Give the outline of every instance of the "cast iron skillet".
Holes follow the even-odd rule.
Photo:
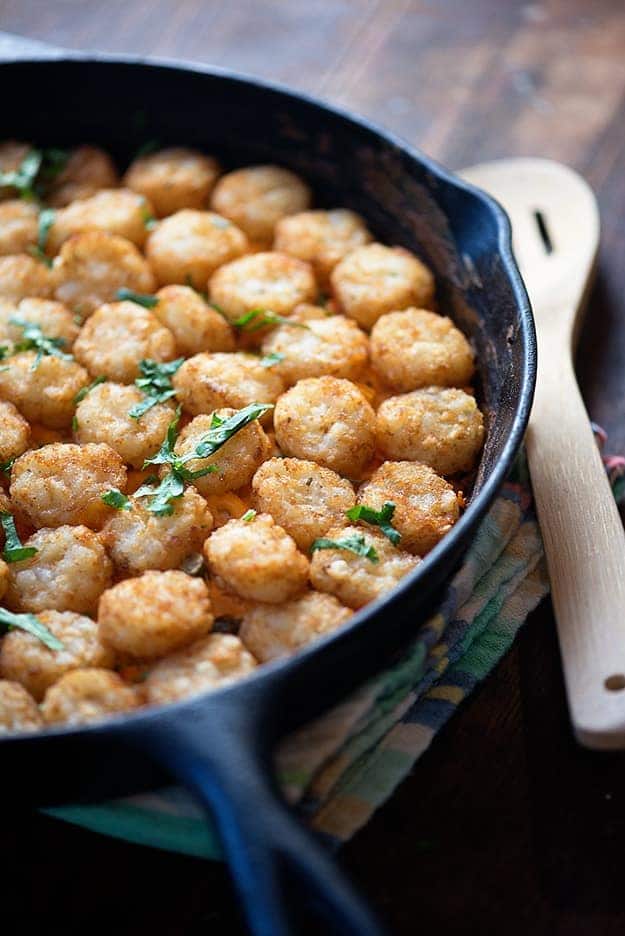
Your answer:
[[[214,815],[251,930],[258,936],[283,936],[296,931],[291,912],[295,901],[324,920],[324,930],[364,936],[381,930],[317,842],[292,815],[275,787],[270,755],[278,739],[334,703],[376,671],[414,635],[457,565],[502,483],[521,444],[531,402],[535,375],[535,342],[529,303],[511,254],[509,227],[505,214],[492,200],[458,180],[398,139],[350,115],[288,91],[222,71],[104,56],[52,52],[48,58],[2,64],[3,136],[36,141],[37,145],[97,142],[113,152],[122,167],[145,140],[196,145],[220,156],[226,166],[272,161],[291,167],[312,183],[318,204],[348,206],[362,213],[379,239],[420,252],[437,275],[440,307],[458,321],[475,346],[479,367],[478,392],[488,415],[487,439],[470,506],[452,532],[394,592],[356,614],[346,627],[289,660],[268,665],[240,684],[169,706],[154,708],[99,725],[0,740],[0,771],[11,796],[37,805],[102,799],[149,789],[174,776],[192,790]]]

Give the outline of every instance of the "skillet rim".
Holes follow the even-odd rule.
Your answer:
[[[73,63],[77,65],[123,65],[142,68],[197,73],[268,91],[332,114],[347,124],[367,131],[420,165],[444,184],[466,193],[486,208],[494,219],[497,232],[496,245],[491,254],[501,260],[501,274],[507,278],[515,304],[518,336],[523,353],[518,392],[511,429],[493,468],[457,523],[411,573],[405,576],[392,591],[356,612],[340,630],[319,639],[290,657],[266,663],[240,681],[217,689],[211,689],[182,700],[148,707],[91,724],[74,727],[45,728],[40,731],[0,736],[0,744],[20,745],[43,741],[51,743],[104,734],[111,738],[159,722],[164,715],[174,718],[185,710],[192,712],[208,702],[223,706],[246,691],[261,693],[278,678],[283,681],[297,678],[297,669],[306,664],[315,663],[323,667],[323,657],[330,648],[353,638],[355,633],[413,590],[429,575],[433,578],[448,554],[462,553],[475,536],[476,528],[492,505],[521,447],[530,414],[536,380],[536,334],[530,302],[513,254],[511,227],[507,214],[495,199],[449,170],[395,133],[366,118],[309,94],[243,72],[193,61],[184,61],[169,57],[151,57],[61,49],[43,44],[40,57],[27,56],[0,60],[0,66],[42,66]]]

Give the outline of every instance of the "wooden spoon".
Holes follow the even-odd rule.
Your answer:
[[[506,210],[512,223],[514,249],[535,314],[538,342],[538,372],[535,396],[526,443],[534,494],[545,547],[571,717],[577,739],[588,748],[606,749],[625,748],[625,535],[575,377],[573,356],[581,310],[592,277],[599,241],[599,212],[593,192],[579,175],[563,165],[548,160],[516,158],[486,163],[465,170],[462,177],[494,196]]]

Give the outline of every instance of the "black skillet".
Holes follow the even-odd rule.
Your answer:
[[[173,777],[191,789],[213,814],[251,930],[258,936],[280,936],[299,931],[293,916],[294,905],[324,922],[316,931],[366,936],[382,931],[319,844],[300,824],[278,793],[271,768],[271,754],[279,738],[338,701],[400,651],[437,601],[502,483],[521,444],[531,402],[535,375],[535,342],[529,303],[512,257],[508,220],[494,201],[466,185],[393,136],[347,114],[300,95],[236,75],[195,66],[150,63],[107,56],[42,51],[28,60],[1,64],[3,106],[2,138],[30,139],[39,144],[101,143],[124,166],[140,145],[153,138],[160,142],[196,145],[218,155],[226,166],[272,161],[291,167],[311,182],[319,205],[347,206],[363,214],[381,241],[405,246],[420,253],[437,274],[439,306],[459,323],[474,343],[479,364],[478,393],[488,415],[487,440],[470,505],[456,527],[394,592],[355,615],[346,627],[292,659],[268,665],[240,684],[169,706],[152,709],[96,726],[0,740],[0,773],[12,799],[39,805],[101,800],[152,788]]]

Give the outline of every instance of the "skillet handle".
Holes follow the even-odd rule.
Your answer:
[[[340,934],[344,936],[383,936],[384,930],[311,832],[305,829],[283,798],[274,781],[269,758],[259,739],[256,721],[226,709],[217,715],[213,709],[210,720],[204,717],[160,725],[157,730],[144,732],[137,739],[150,755],[198,796],[215,821],[251,933],[255,936],[292,936],[300,931],[291,913],[295,906],[306,911],[306,917],[323,921],[323,928],[314,931]]]

